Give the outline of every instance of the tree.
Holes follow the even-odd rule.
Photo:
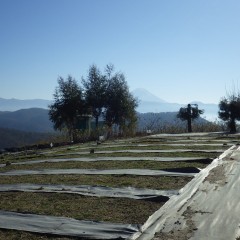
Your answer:
[[[56,87],[54,95],[54,103],[49,106],[50,109],[49,114],[50,119],[54,124],[54,129],[62,131],[65,127],[67,129],[70,140],[74,140],[74,132],[77,123],[81,115],[85,112],[84,108],[84,104],[82,90],[78,84],[77,84],[76,80],[69,75],[65,81],[62,77],[58,77],[58,87]]]
[[[197,104],[188,104],[187,107],[180,108],[180,109],[177,115],[177,118],[179,118],[183,121],[187,121],[188,131],[188,132],[192,132],[192,120],[196,119],[201,115],[199,114],[203,114],[204,111],[199,109]]]
[[[97,129],[98,127],[99,118],[103,112],[103,108],[105,103],[106,95],[107,81],[105,76],[101,74],[99,70],[96,65],[91,65],[89,69],[88,76],[86,80],[83,77],[82,81],[85,91],[85,98],[86,104],[91,110],[92,114],[95,119],[95,123]]]
[[[121,133],[128,128],[134,129],[137,119],[136,112],[135,110],[138,105],[137,99],[130,93],[125,77],[122,73],[117,73],[113,74],[113,66],[107,66],[106,71],[107,72],[108,86],[106,92],[105,114],[104,112],[105,122],[110,129],[114,123],[119,126],[119,132]]]
[[[222,98],[219,104],[219,113],[218,111],[219,118],[228,123],[228,128],[229,126],[230,133],[236,133],[236,120],[240,120],[240,95],[232,94],[227,97]]]

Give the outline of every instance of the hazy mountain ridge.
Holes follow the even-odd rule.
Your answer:
[[[153,113],[166,112],[177,112],[182,107],[184,107],[188,104],[175,103],[171,103],[164,100],[156,96],[143,88],[138,88],[134,90],[133,89],[132,93],[139,101],[139,105],[137,109],[138,112],[142,113],[155,112]],[[10,99],[6,99],[0,98],[0,111],[16,111],[22,109],[37,108],[48,109],[48,106],[53,102],[52,100],[36,99],[28,100]],[[218,116],[218,104],[212,104],[204,103],[197,101],[192,101],[191,104],[198,104],[199,109],[204,109],[203,117],[205,117],[210,120],[216,120]]]
[[[6,112],[0,112],[0,127],[3,128],[13,129],[23,131],[29,132],[29,131],[33,132],[37,132],[41,133],[46,132],[53,132],[53,125],[51,121],[49,120],[48,111],[47,109],[35,108],[31,108],[29,109],[23,109],[12,112],[4,111]]]
[[[7,146],[13,146],[21,144],[22,139],[28,138],[35,141],[31,134],[27,137],[22,138],[24,133],[26,137],[26,133],[33,132],[41,138],[44,137],[38,134],[45,133],[54,133],[53,124],[49,119],[48,112],[48,106],[53,102],[49,100],[37,99],[29,100],[7,99],[0,98],[0,119],[1,137],[0,148],[8,143]],[[181,125],[184,123],[175,117],[180,108],[186,106],[186,104],[173,103],[169,103],[155,96],[146,90],[144,89],[137,89],[131,93],[139,99],[139,105],[137,109],[138,113],[138,130],[143,130],[152,127],[167,125]],[[197,101],[199,108],[205,110],[205,116],[212,116],[212,119],[217,117],[218,108],[218,104],[205,104]]]
[[[166,112],[178,112],[181,107],[186,107],[187,104],[175,103],[173,103],[167,102],[155,96],[146,90],[144,89],[137,89],[133,91],[132,90],[132,94],[139,99],[139,105],[137,109],[138,112],[143,113],[147,113],[151,112],[155,113]],[[208,119],[211,120],[215,120],[218,116],[218,106],[219,105],[210,103],[211,104],[205,103],[203,103],[199,101],[192,101],[191,104],[198,104],[198,108],[204,110],[203,118],[204,116]]]
[[[8,99],[0,98],[0,111],[16,111],[22,109],[35,108],[39,108],[48,109],[48,107],[52,102],[51,100],[37,99],[33,99],[23,100],[12,98],[13,99]]]
[[[141,101],[155,102],[166,103],[167,103],[166,101],[156,96],[145,89],[143,88],[138,88],[134,90],[131,93]]]

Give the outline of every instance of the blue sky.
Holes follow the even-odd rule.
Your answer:
[[[114,63],[116,70],[124,72],[130,89],[144,88],[159,97],[169,102],[187,103],[194,100],[210,103],[218,103],[221,97],[226,95],[226,91],[237,85],[240,79],[240,1],[235,0],[112,0],[0,0],[0,97],[5,98],[31,99],[35,98],[52,99],[58,76],[66,77],[70,74],[78,80],[87,75],[88,68],[91,64],[95,64],[103,71],[106,64]]]

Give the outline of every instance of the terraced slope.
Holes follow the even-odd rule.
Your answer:
[[[133,239],[138,237],[148,219],[182,188],[224,151],[234,144],[238,139],[224,136],[220,134],[187,134],[185,135],[157,135],[138,138],[107,141],[100,144],[93,142],[49,149],[1,155],[0,167],[0,218],[6,219],[3,224],[0,220],[0,239],[70,239],[74,238],[101,239]]]

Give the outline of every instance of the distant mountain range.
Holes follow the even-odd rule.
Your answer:
[[[28,109],[23,109],[12,112],[8,111],[0,112],[0,128],[4,128],[13,129],[21,131],[32,132],[44,133],[49,132],[53,132],[53,125],[51,121],[49,120],[48,111],[47,109],[35,108],[30,108]]]
[[[176,103],[171,103],[164,100],[154,95],[145,89],[139,88],[132,91],[132,94],[139,99],[139,105],[137,109],[138,113],[146,113],[151,112],[155,113],[164,112],[177,112],[182,107],[186,106],[186,104]],[[36,108],[48,109],[48,106],[53,102],[50,100],[36,99],[28,100],[10,99],[6,99],[0,98],[0,111],[16,111],[21,109]],[[194,101],[192,101],[191,104],[198,104],[199,109],[204,109],[204,115],[208,120],[216,120],[218,113],[218,104],[211,104]]]
[[[55,133],[52,122],[49,120],[48,111],[48,106],[53,102],[50,100],[37,99],[29,100],[7,99],[0,98],[0,133],[1,137],[0,144],[0,148],[13,147],[36,143],[41,140],[46,141],[50,135]],[[152,94],[144,89],[137,89],[132,92],[134,96],[139,99],[139,105],[137,109],[138,113],[138,130],[141,131],[145,129],[157,129],[160,127],[167,125],[177,125],[182,126],[183,122],[176,118],[176,114],[180,108],[187,105],[176,103],[170,103]],[[197,103],[200,109],[204,109],[207,119],[217,119],[218,106],[215,104],[206,104],[199,102],[191,102],[193,103]],[[199,122],[204,123],[204,119],[199,118]]]
[[[145,89],[140,88],[133,91],[132,92],[133,95],[139,99],[139,105],[137,109],[138,112],[143,113],[147,113],[151,112],[155,113],[164,112],[178,112],[181,107],[186,107],[186,104],[176,103],[169,103],[162,99],[157,97],[149,92]],[[211,120],[212,121],[217,119],[218,115],[218,105],[216,104],[212,104],[204,103],[197,101],[193,101],[189,103],[192,104],[198,104],[198,108],[204,110],[203,118],[205,116],[207,120]]]
[[[13,98],[12,99],[8,99],[0,98],[0,111],[16,111],[22,109],[36,108],[40,108],[47,109],[48,107],[52,102],[51,100],[37,99],[21,100]]]
[[[19,147],[34,144],[40,142],[38,141],[49,142],[51,136],[56,134],[53,128],[53,124],[49,119],[48,113],[49,109],[33,108],[23,109],[12,112],[8,111],[4,111],[0,112],[0,149],[10,147]],[[166,112],[164,113],[138,113],[138,118],[137,131],[155,130],[162,129],[167,126],[178,126],[182,127],[187,124],[176,118],[177,112]],[[203,124],[208,122],[205,119],[199,118],[196,122]]]

